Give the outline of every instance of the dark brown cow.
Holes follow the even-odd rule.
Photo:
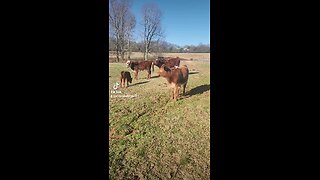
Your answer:
[[[170,68],[175,68],[179,67],[180,63],[180,59],[179,57],[173,58],[167,57],[169,58],[159,57],[154,61],[154,65],[155,65],[160,68],[163,64],[167,67]]]
[[[138,79],[138,72],[141,71],[145,70],[149,73],[148,74],[147,78],[150,79],[151,77],[151,68],[153,72],[154,71],[153,64],[153,62],[151,61],[147,61],[133,62],[129,60],[128,59],[127,63],[126,63],[128,68],[130,67],[134,72],[134,77],[137,81]]]
[[[128,87],[129,83],[132,83],[132,80],[130,72],[126,71],[122,71],[121,74],[120,81],[121,79],[121,87],[126,87],[124,88]]]
[[[183,89],[183,95],[185,95],[185,89],[187,84],[189,72],[188,68],[186,65],[182,65],[184,66],[172,69],[171,69],[167,67],[163,64],[160,68],[158,74],[163,77],[167,79],[168,83],[172,85],[173,90],[172,91],[172,99],[174,99],[176,101],[179,94],[180,88],[182,85]]]
[[[159,57],[155,60],[168,60],[172,58],[173,57]],[[160,65],[160,67],[161,67],[161,66]]]

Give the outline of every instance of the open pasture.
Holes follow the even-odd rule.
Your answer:
[[[186,60],[210,60],[210,53],[153,53],[149,54],[150,59],[154,59],[159,56],[168,57],[179,57]],[[134,60],[142,60],[143,58],[143,53],[139,52],[132,52],[130,56],[131,59]],[[116,57],[115,52],[111,52],[110,50],[109,55],[109,62],[115,62]],[[125,59],[127,59],[127,53],[125,56]]]
[[[120,88],[116,90],[112,89],[116,82],[120,82],[120,71],[129,71],[133,77],[132,71],[126,68],[125,63],[109,63],[109,171],[109,175],[110,179],[209,179],[210,175],[210,67],[208,62],[196,61],[181,61],[180,66],[186,64],[190,70],[188,83],[186,87],[186,96],[181,96],[175,103],[170,97],[171,87],[163,77],[158,77],[158,67],[155,66],[150,79],[146,79],[147,75],[146,71],[139,72],[138,80],[134,79],[127,89]],[[210,59],[210,53],[194,53],[197,54],[209,54],[205,57]],[[182,55],[162,55],[167,56],[178,56],[183,58]]]

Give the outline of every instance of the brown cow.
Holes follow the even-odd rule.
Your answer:
[[[170,68],[175,68],[179,67],[180,63],[180,59],[179,57],[173,58],[169,58],[159,57],[154,61],[154,65],[155,65],[160,68],[163,64],[167,67]]]
[[[126,63],[128,68],[130,67],[134,72],[134,77],[137,81],[138,79],[138,72],[141,71],[145,70],[149,73],[148,74],[147,78],[150,79],[151,77],[151,68],[153,72],[154,71],[153,62],[151,61],[147,61],[133,62],[129,60]]]
[[[185,89],[187,84],[189,72],[188,68],[186,65],[182,65],[184,66],[172,69],[171,69],[167,67],[163,64],[160,68],[158,74],[163,77],[167,79],[168,83],[169,83],[173,86],[172,95],[172,99],[174,99],[176,101],[179,94],[179,90],[182,85],[183,89],[183,95],[185,95]]]
[[[121,75],[120,79],[121,83],[121,87],[126,87],[124,88],[128,87],[129,83],[132,83],[132,79],[130,73],[131,72],[125,71],[121,71]]]

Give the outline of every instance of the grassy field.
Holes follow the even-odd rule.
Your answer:
[[[186,64],[189,68],[190,72],[189,79],[186,89],[187,96],[179,98],[177,102],[170,100],[170,87],[165,79],[157,76],[158,67],[156,67],[150,80],[146,79],[147,75],[146,71],[139,72],[139,81],[134,80],[127,89],[117,89],[122,93],[115,94],[111,91],[114,84],[119,81],[120,72],[127,69],[124,63],[109,63],[109,100],[109,179],[116,179],[209,179],[210,175],[210,68],[208,62],[185,61],[181,61],[181,65]],[[122,97],[115,97],[116,94]]]
[[[203,59],[209,60],[210,58],[210,53],[167,53],[155,54],[153,53],[149,55],[150,59],[155,58],[159,56],[170,57],[178,57],[189,60],[192,59],[192,60]],[[132,59],[143,59],[143,53],[139,52],[132,52],[131,56],[129,57]],[[116,57],[114,53],[109,52],[109,58],[111,61],[112,62],[114,61]],[[125,56],[126,58],[127,60],[127,56]]]

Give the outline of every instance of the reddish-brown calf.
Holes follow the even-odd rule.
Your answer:
[[[171,69],[167,67],[163,64],[160,68],[158,74],[163,77],[167,79],[168,83],[172,85],[172,99],[174,99],[176,101],[179,95],[179,92],[182,85],[183,88],[183,95],[185,95],[185,90],[188,80],[189,71],[187,66],[185,65],[182,66],[177,68]]]

